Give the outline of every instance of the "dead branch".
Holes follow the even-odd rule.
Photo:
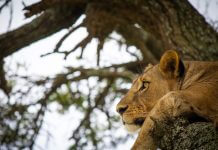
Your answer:
[[[80,24],[75,27],[71,27],[73,28],[69,30],[57,43],[54,50],[52,51],[54,52],[50,52],[42,55],[40,56],[42,57],[55,53],[61,53],[65,54],[68,52],[60,52],[59,50],[65,40],[76,30],[83,26],[83,23]]]
[[[11,26],[13,18],[13,2],[11,2],[10,5],[10,17],[7,30],[9,30]]]
[[[8,5],[9,5],[10,2],[11,4],[11,0],[5,0],[5,1],[0,7],[0,14],[3,9],[4,8]]]
[[[89,35],[85,38],[75,46],[72,50],[64,52],[66,53],[66,54],[64,58],[65,60],[67,58],[69,54],[70,54],[76,50],[81,47],[81,51],[83,51],[87,45],[92,39],[92,37],[93,36]]]
[[[84,10],[80,7],[77,5],[71,7],[67,7],[64,9],[58,8],[54,8],[47,10],[42,14],[31,22],[26,24],[19,28],[1,35],[0,36],[0,48],[1,52],[0,57],[1,59],[8,56],[22,48],[32,43],[48,36],[64,28],[68,28],[69,27],[80,17]],[[14,41],[12,45],[10,41]]]
[[[67,79],[71,81],[76,81],[84,79],[89,77],[93,77],[108,78],[112,78],[110,79],[115,78],[113,79],[117,78],[121,78],[125,79],[129,81],[132,81],[134,79],[135,75],[132,73],[128,71],[124,71],[120,72],[116,71],[110,71],[107,69],[92,69],[76,68],[68,67],[69,71],[68,75],[70,73],[72,73],[78,71],[79,71],[81,75],[76,77],[70,78]]]
[[[8,81],[6,79],[6,74],[4,68],[4,61],[2,60],[0,60],[0,87],[7,96],[9,96],[10,91],[11,93],[11,88],[8,84]]]
[[[104,41],[105,40],[99,39],[99,42],[97,48],[97,66],[99,66],[100,60],[100,51],[103,49]]]

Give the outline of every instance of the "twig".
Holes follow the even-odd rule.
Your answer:
[[[12,1],[10,0],[6,0],[0,7],[0,14],[1,12],[5,6],[6,6]]]
[[[79,24],[78,26],[74,27],[73,28],[69,30],[69,32],[64,35],[58,42],[56,45],[55,50],[54,48],[54,52],[60,51],[59,50],[59,49],[64,41],[65,41],[66,38],[70,36],[73,32],[84,25],[84,23]]]
[[[58,51],[56,52],[51,52],[44,54],[43,54],[39,57],[44,57],[55,53],[62,54],[66,55],[68,53],[65,51]]]
[[[66,53],[66,54],[64,58],[65,60],[67,58],[69,54],[70,54],[76,50],[77,50],[80,46],[82,50],[86,47],[89,42],[91,41],[92,37],[93,36],[89,35],[80,42],[71,50],[67,52]]]
[[[60,39],[56,45],[54,50],[51,52],[41,55],[41,57],[44,57],[54,53],[58,53],[67,55],[69,53],[67,51],[65,52],[66,51],[62,52],[64,51],[59,51],[60,48],[65,40],[76,30],[84,25],[84,23],[79,24],[78,26],[74,27],[73,28],[68,31],[70,32],[68,32]]]
[[[139,56],[135,55],[137,54],[130,51],[128,46],[127,45],[126,52],[128,53],[137,59],[138,62],[140,60]]]
[[[104,43],[104,39],[99,39],[99,42],[97,48],[97,66],[99,66],[100,60],[100,52],[103,48]]]
[[[75,139],[75,140],[77,139],[76,135],[77,135],[80,129],[84,124],[90,117],[89,117],[95,108],[97,108],[102,100],[104,100],[104,98],[108,92],[110,88],[113,81],[114,80],[110,80],[107,85],[103,90],[97,97],[96,95],[95,101],[95,105],[91,107],[87,108],[87,109],[86,113],[84,117],[80,123],[74,131],[72,136],[68,139]]]
[[[7,30],[9,31],[10,28],[12,23],[13,17],[13,2],[11,2],[10,7],[10,17],[8,26]]]

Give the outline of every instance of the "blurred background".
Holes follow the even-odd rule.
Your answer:
[[[0,150],[6,150],[19,149],[52,150],[82,149],[87,150],[99,149],[103,150],[116,149],[129,149],[133,143],[136,135],[127,134],[118,115],[115,111],[115,106],[131,86],[132,80],[143,71],[144,67],[149,63],[156,64],[164,51],[170,49],[177,49],[184,59],[191,60],[218,60],[218,12],[218,0],[199,0],[179,1],[167,0],[163,2],[156,0],[137,0],[131,1],[125,0],[34,0],[0,0],[0,100]]]

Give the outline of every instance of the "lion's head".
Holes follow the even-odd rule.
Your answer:
[[[161,57],[160,64],[154,65],[149,65],[145,68],[144,72],[135,79],[132,86],[128,92],[118,104],[117,107],[117,112],[121,115],[123,122],[128,131],[132,132],[135,131],[141,127],[147,115],[152,109],[159,99],[170,91],[177,90],[180,86],[180,81],[182,78],[184,71],[184,66],[178,55],[176,51],[169,51],[165,52],[163,56]]]

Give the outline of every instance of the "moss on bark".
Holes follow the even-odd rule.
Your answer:
[[[152,133],[156,143],[157,143],[158,147],[162,149],[163,150],[183,150],[187,149],[189,150],[193,149],[204,150],[214,150],[218,149],[217,146],[218,144],[217,131],[213,124],[209,122],[193,122],[183,117],[179,117],[179,118],[170,119],[170,120],[163,122],[156,122],[156,127],[155,127],[153,132]]]

